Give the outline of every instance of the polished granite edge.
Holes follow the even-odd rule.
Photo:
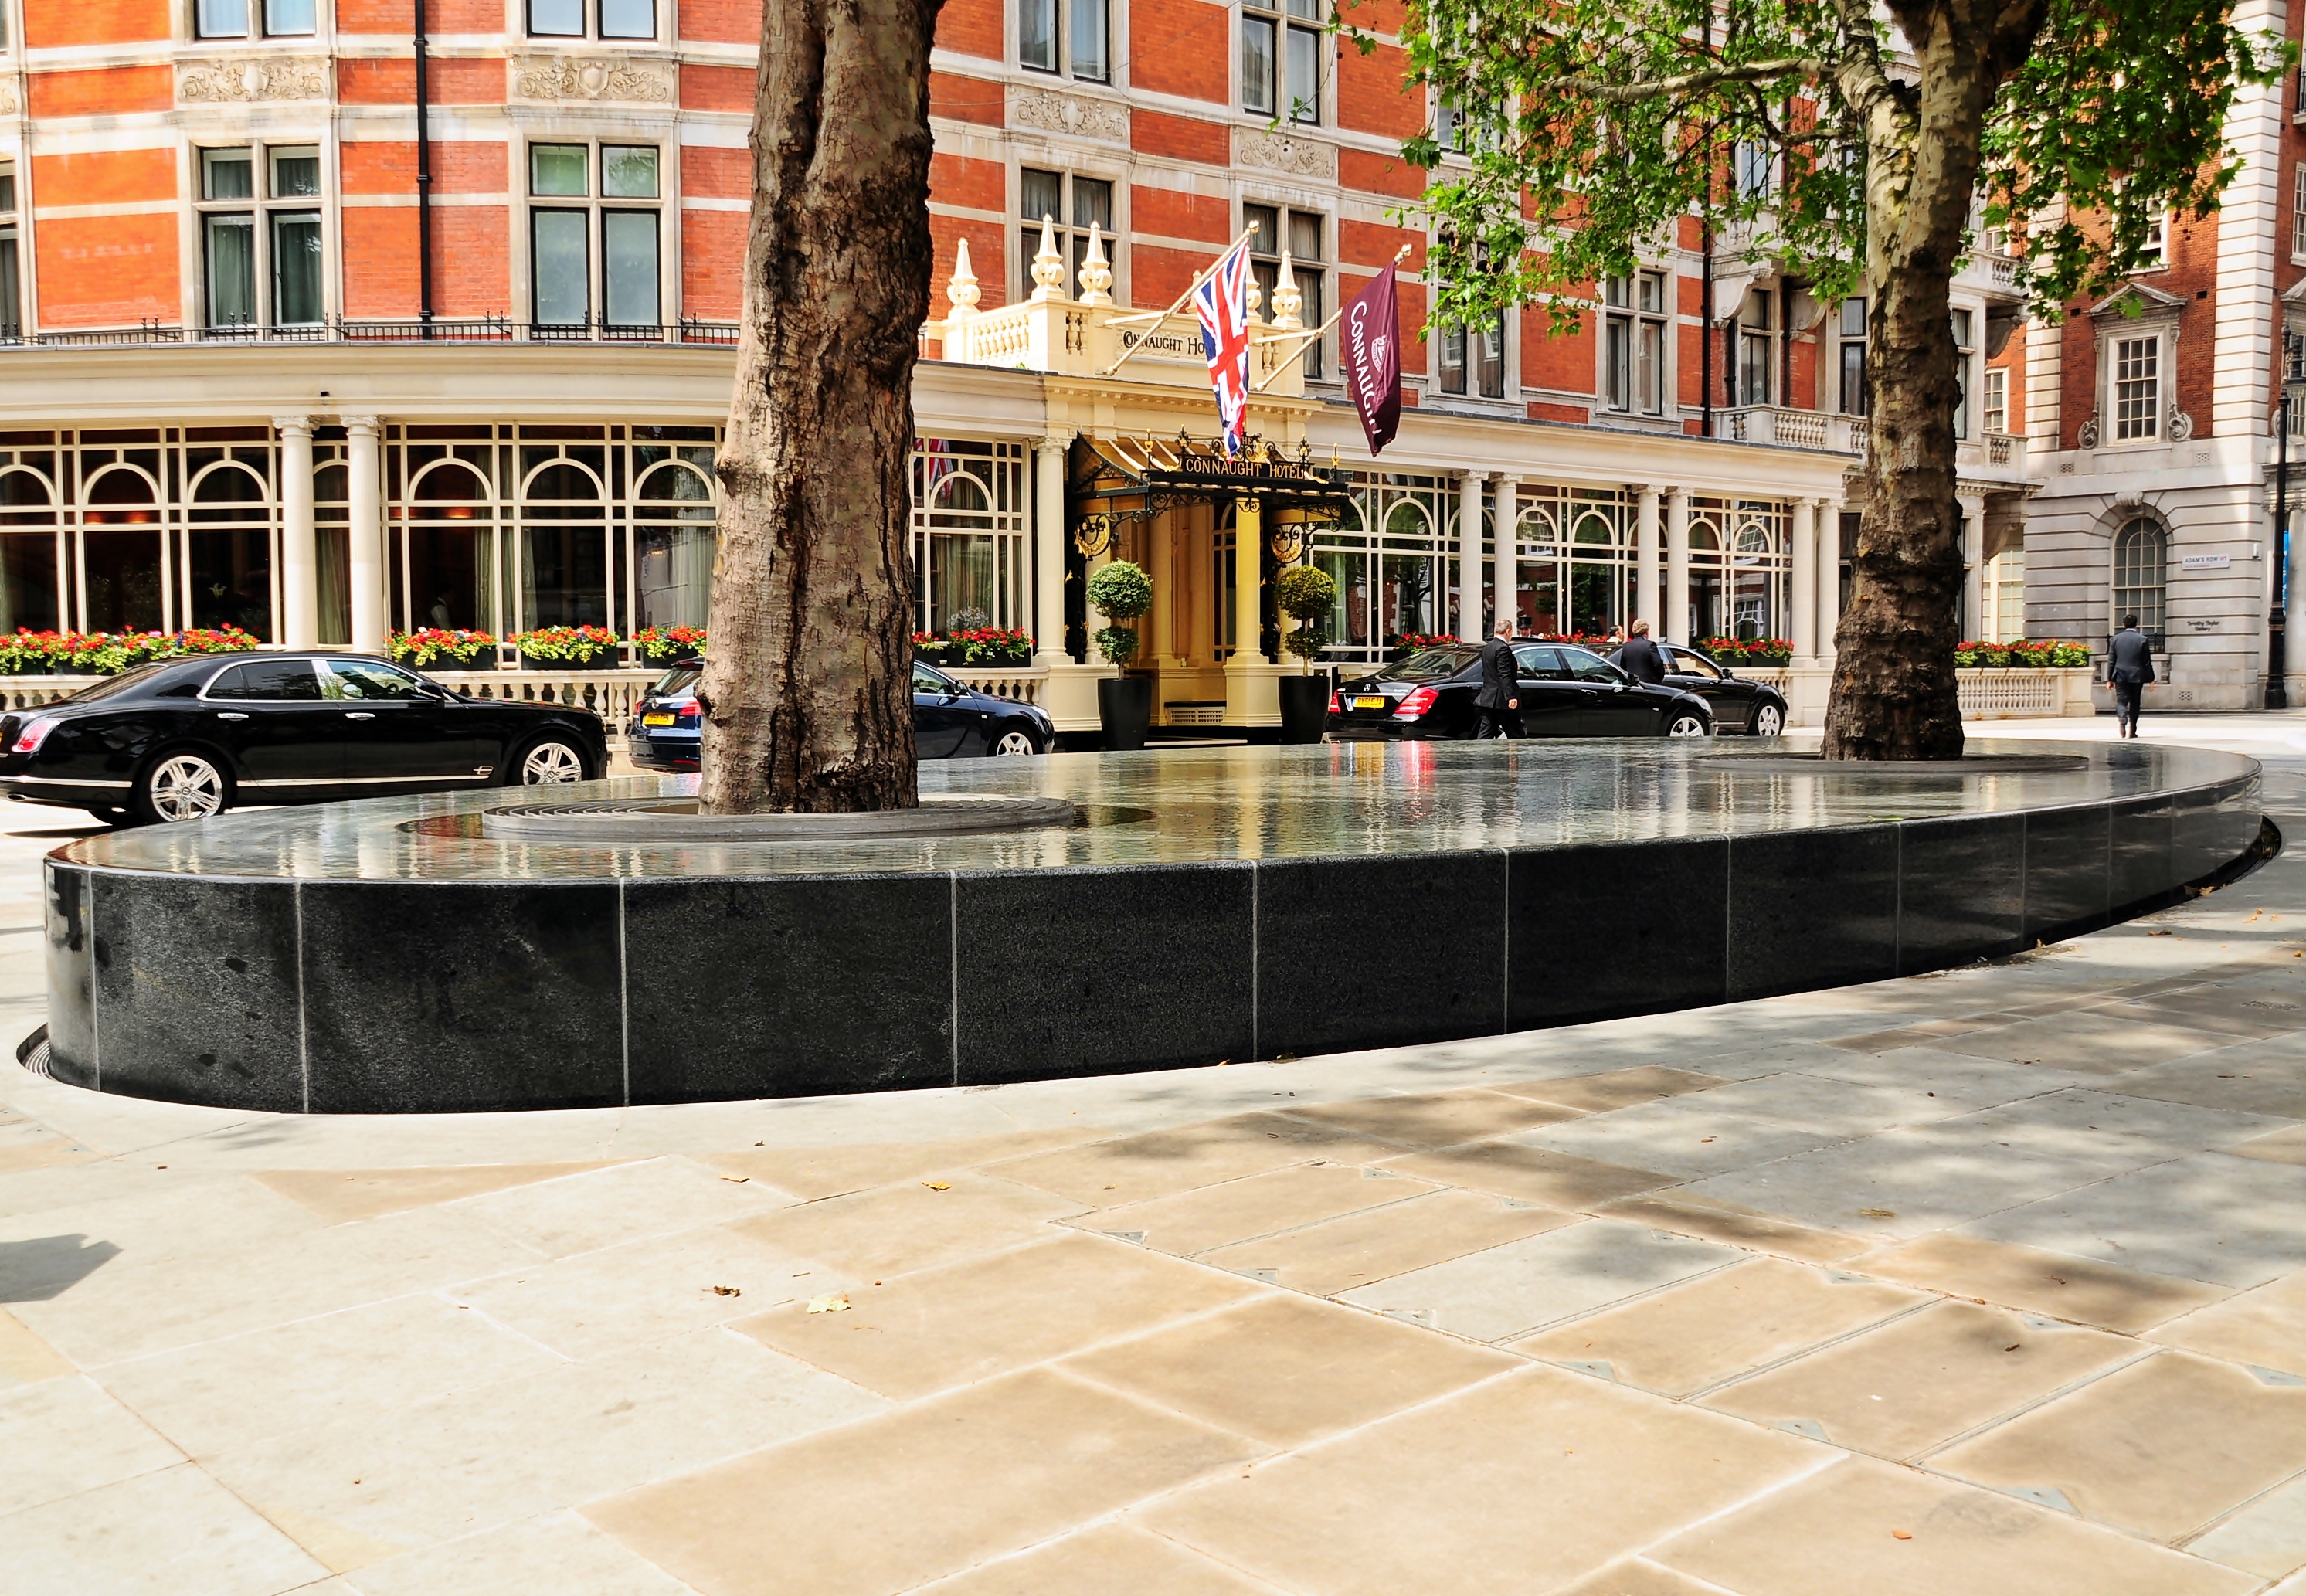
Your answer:
[[[1876,979],[1994,957],[2157,906],[2248,849],[2260,825],[2256,771],[2221,783],[2052,808],[1627,842],[1012,870],[890,871],[816,876],[322,882],[158,875],[47,861],[51,1067],[58,1080],[150,1097],[290,1112],[440,1112],[800,1096],[1085,1075],[1452,1039]],[[1422,938],[1380,940],[1377,981],[1352,977],[1375,927],[1422,927]],[[700,961],[693,943],[709,929],[716,954]]]

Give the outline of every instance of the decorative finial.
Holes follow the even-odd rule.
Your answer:
[[[1029,297],[1030,303],[1041,303],[1061,297],[1065,273],[1063,259],[1055,248],[1053,218],[1044,213],[1039,247],[1033,258],[1030,273],[1036,286]]]
[[[1246,289],[1246,310],[1248,320],[1252,324],[1261,324],[1260,311],[1262,295],[1261,285],[1251,276]]]
[[[949,320],[965,320],[975,313],[981,296],[978,281],[972,270],[968,243],[965,237],[959,241],[954,269],[947,286],[946,295],[952,307]]]
[[[1097,224],[1091,223],[1086,255],[1079,270],[1080,303],[1088,305],[1106,305],[1113,303],[1109,292],[1114,280],[1114,275],[1104,253],[1101,232]]]
[[[1285,248],[1282,253],[1272,303],[1274,313],[1272,326],[1278,330],[1296,330],[1302,328],[1300,314],[1302,304],[1302,294],[1294,283],[1292,259]]]

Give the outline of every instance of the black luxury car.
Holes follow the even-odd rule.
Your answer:
[[[1048,752],[1055,740],[1053,722],[1043,709],[973,690],[932,667],[917,662],[913,666],[913,706],[917,756],[925,759],[961,756],[1033,755]],[[629,757],[642,769],[686,772],[698,769],[701,736],[696,687],[702,673],[702,661],[692,659],[675,663],[650,688],[636,707],[628,730]]]
[[[134,668],[55,704],[0,716],[0,786],[14,799],[81,807],[110,823],[196,820],[239,803],[288,804],[498,784],[573,782],[605,774],[605,729],[582,707],[475,698],[372,656],[333,652],[268,652],[176,660]]]
[[[1703,696],[1713,712],[1716,728],[1721,733],[1772,737],[1781,734],[1789,720],[1785,698],[1772,687],[1738,676],[1699,649],[1661,643],[1658,647],[1665,661],[1666,685]]]
[[[1584,649],[1562,644],[1520,643],[1513,645],[1519,670],[1520,716],[1529,737],[1701,737],[1712,735],[1714,716],[1704,698],[1676,687],[1637,684],[1618,667]],[[1480,684],[1479,647],[1454,644],[1422,651],[1358,680],[1343,682],[1332,698],[1328,723],[1329,735],[1349,739],[1402,738],[1465,738],[1473,736],[1480,715],[1473,701]]]

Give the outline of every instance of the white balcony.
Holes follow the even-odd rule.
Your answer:
[[[1721,413],[1720,435],[1731,440],[1863,457],[1870,440],[1870,422],[1865,418],[1832,413],[1774,406],[1747,406]],[[1989,433],[1956,442],[1956,465],[1963,478],[2020,486],[2026,482],[2027,439],[2017,435]]]

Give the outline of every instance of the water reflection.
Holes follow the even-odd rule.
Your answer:
[[[226,815],[209,822],[90,836],[63,850],[72,861],[124,869],[302,879],[577,879],[987,870],[1521,848],[1727,834],[2045,807],[2216,786],[2223,805],[2256,803],[2256,764],[2238,755],[2182,747],[2127,746],[2094,751],[2082,769],[2007,772],[1962,779],[1747,772],[1688,743],[1331,744],[1295,747],[1217,747],[935,764],[922,767],[922,790],[1060,797],[1114,823],[1025,832],[849,843],[595,845],[504,841],[478,836],[474,815],[513,796],[498,789]],[[642,776],[566,789],[568,799],[693,796],[695,776]],[[2017,743],[1983,743],[1976,753],[2071,753]]]

